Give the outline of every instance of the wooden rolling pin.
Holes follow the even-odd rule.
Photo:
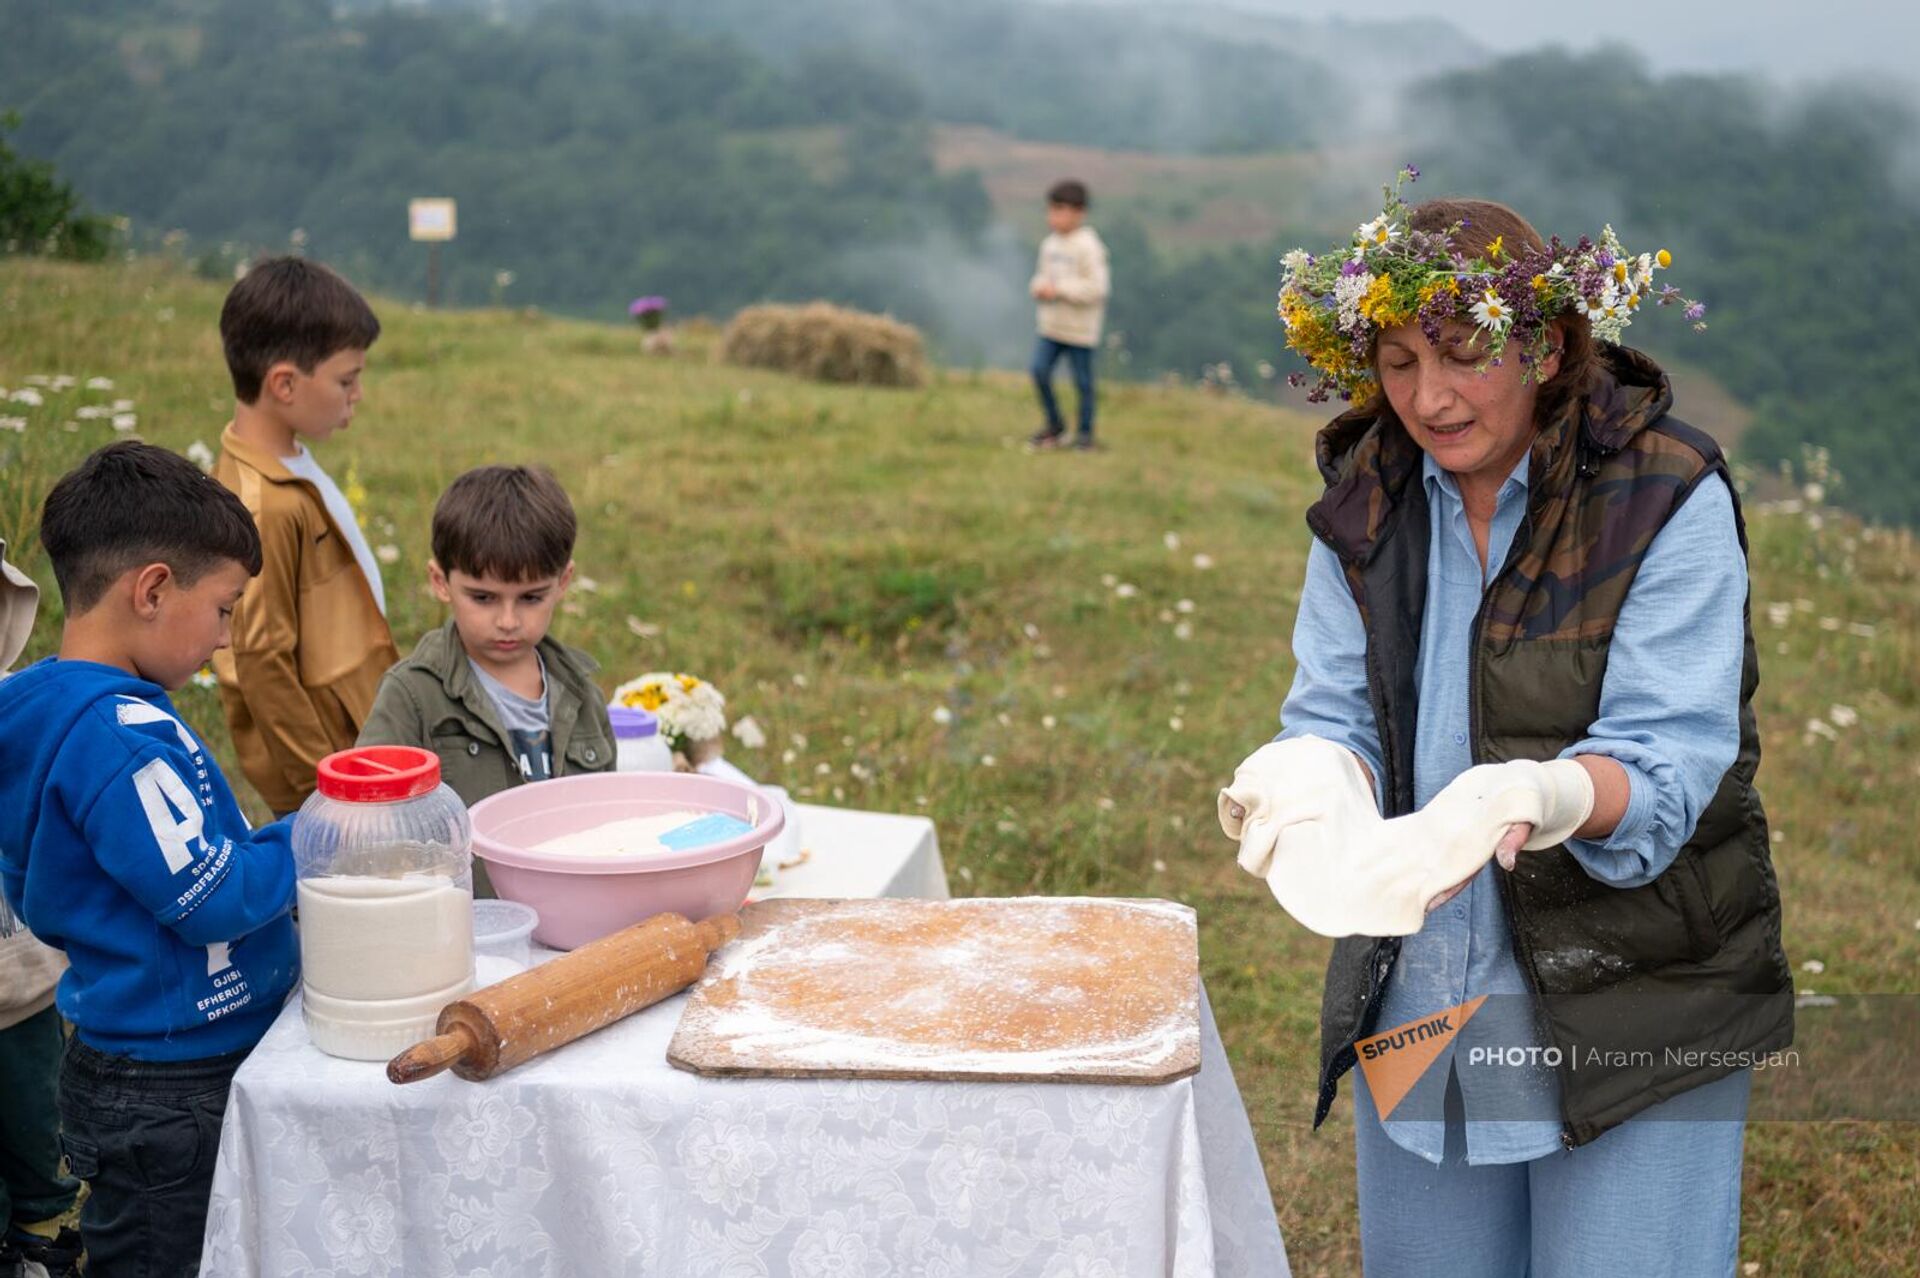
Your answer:
[[[386,1071],[391,1082],[401,1085],[429,1077],[449,1067],[465,1079],[483,1081],[686,989],[703,974],[709,954],[740,933],[737,915],[719,915],[697,925],[669,912],[616,932],[446,1006],[438,1017],[436,1037],[406,1050],[391,1060]]]

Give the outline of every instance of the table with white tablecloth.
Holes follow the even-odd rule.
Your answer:
[[[770,850],[762,869],[769,882],[750,893],[753,900],[784,897],[948,899],[950,894],[934,823],[926,817],[795,803],[789,810],[795,837]]]
[[[683,994],[485,1084],[444,1075],[402,1088],[387,1083],[380,1065],[331,1059],[310,1046],[295,998],[234,1079],[215,1175],[203,1266],[207,1278],[310,1275],[567,1276],[934,1278],[1203,1278],[1279,1278],[1289,1270],[1250,1126],[1204,997],[1201,1072],[1164,1086],[702,1078],[670,1068],[664,1056],[686,998]]]

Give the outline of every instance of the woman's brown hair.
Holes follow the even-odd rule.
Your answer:
[[[1440,198],[1416,205],[1407,216],[1411,230],[1441,235],[1458,226],[1450,238],[1454,248],[1468,258],[1483,257],[1497,238],[1507,253],[1541,252],[1546,246],[1536,229],[1511,207],[1489,200]],[[1583,315],[1568,312],[1550,323],[1550,343],[1559,345],[1560,365],[1554,376],[1540,385],[1536,401],[1535,422],[1551,422],[1573,401],[1589,392],[1598,369],[1598,354],[1590,323]]]

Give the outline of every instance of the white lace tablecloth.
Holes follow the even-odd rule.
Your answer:
[[[310,1046],[295,998],[237,1075],[226,1114],[205,1243],[203,1275],[320,1275],[491,1276],[803,1278],[1146,1278],[1285,1278],[1289,1268],[1250,1127],[1204,997],[1202,1072],[1164,1087],[700,1078],[670,1068],[664,1056],[684,1002],[684,994],[485,1084],[445,1075],[403,1088],[387,1083],[381,1065],[334,1060]]]

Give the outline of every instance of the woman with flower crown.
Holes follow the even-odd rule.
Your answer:
[[[1314,397],[1350,401],[1316,441],[1326,493],[1306,514],[1313,537],[1293,642],[1297,665],[1277,740],[1246,760],[1222,798],[1222,823],[1289,910],[1336,939],[1325,980],[1318,1125],[1353,1065],[1361,1241],[1368,1275],[1730,1275],[1736,1262],[1743,1134],[1752,1067],[1792,1041],[1792,995],[1765,818],[1753,782],[1759,754],[1743,525],[1724,459],[1712,440],[1672,415],[1669,381],[1651,359],[1619,343],[1637,311],[1669,306],[1699,326],[1704,307],[1655,281],[1671,255],[1628,253],[1608,227],[1597,240],[1547,241],[1508,207],[1479,199],[1402,203],[1410,168],[1350,243],[1323,257],[1289,253],[1279,307],[1289,343],[1319,374]]]

